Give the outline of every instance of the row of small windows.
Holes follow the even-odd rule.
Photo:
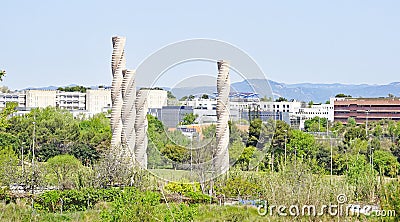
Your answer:
[[[12,95],[8,95],[0,97],[3,99],[17,99],[20,97],[18,95],[10,96]]]
[[[317,115],[326,115],[329,113],[327,112],[296,112],[296,114],[302,114]]]

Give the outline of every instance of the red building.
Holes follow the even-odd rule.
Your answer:
[[[334,121],[339,121],[346,124],[349,117],[351,117],[355,119],[357,123],[364,123],[368,120],[369,121],[378,121],[382,119],[391,119],[396,121],[400,120],[400,98],[337,98],[334,102]]]

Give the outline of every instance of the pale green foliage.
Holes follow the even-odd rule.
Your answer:
[[[377,181],[377,173],[371,167],[367,162],[365,155],[360,155],[349,155],[348,162],[349,167],[346,173],[346,181],[354,187],[355,192],[354,194],[357,200],[368,200],[372,199],[376,191]]]
[[[241,156],[243,152],[245,147],[243,143],[240,141],[236,140],[230,145],[229,150],[229,155],[230,161],[228,162],[232,163],[238,160],[240,156]]]
[[[399,170],[399,164],[397,161],[396,157],[391,153],[387,151],[381,150],[375,150],[373,154],[373,160],[377,170],[382,174],[386,176],[394,177],[398,174]]]
[[[256,148],[252,146],[248,147],[245,147],[243,150],[243,151],[237,161],[236,164],[240,166],[242,170],[249,170],[250,168],[250,162],[253,157],[254,159],[254,155],[256,151]]]
[[[313,136],[307,133],[303,132],[299,130],[292,130],[291,132],[291,136],[287,145],[287,149],[290,153],[294,154],[296,148],[297,157],[308,157],[311,159],[316,156],[317,148],[315,142],[315,140]]]
[[[5,104],[7,105],[6,106],[0,113],[0,130],[4,130],[8,127],[10,126],[9,119],[10,115],[17,111],[16,110],[15,108],[18,106],[18,103],[14,102],[9,102]]]
[[[49,159],[46,163],[47,168],[50,174],[47,176],[52,176],[56,177],[58,187],[61,189],[77,187],[79,175],[83,169],[81,162],[73,156],[69,155],[59,155]]]
[[[356,122],[354,118],[350,117],[349,117],[347,121],[347,125],[350,126],[356,126]]]
[[[177,164],[183,162],[189,158],[189,154],[188,150],[184,147],[177,145],[171,144],[167,144],[162,148],[161,148],[160,152],[166,157],[170,160],[173,161],[174,168],[176,169]]]
[[[188,113],[184,115],[183,120],[181,124],[182,125],[189,125],[194,124],[196,119],[198,116],[197,114],[189,113]]]
[[[170,192],[175,193],[183,194],[189,192],[194,192],[201,191],[200,184],[198,183],[190,184],[192,183],[186,183],[182,181],[183,182],[168,182],[164,187],[165,190]]]
[[[18,171],[17,164],[18,166],[18,161],[17,157],[10,147],[0,147],[0,185],[9,185],[13,183],[18,178],[14,178],[18,175]]]

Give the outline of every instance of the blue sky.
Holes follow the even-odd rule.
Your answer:
[[[43,1],[1,1],[0,38],[0,68],[8,72],[3,84],[13,89],[54,85],[80,84],[84,85],[111,84],[110,61],[112,48],[111,37],[115,35],[127,36],[126,54],[128,67],[134,68],[149,55],[167,44],[190,38],[211,38],[226,41],[237,46],[247,52],[261,67],[266,74],[268,79],[288,83],[310,82],[317,83],[383,84],[399,81],[400,67],[400,1],[394,0],[341,0],[329,1],[325,0],[245,1],[188,1]],[[175,84],[172,80],[161,84]]]

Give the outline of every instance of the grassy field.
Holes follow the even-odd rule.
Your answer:
[[[32,211],[28,203],[10,204],[6,205],[4,204],[0,204],[0,221],[5,222],[34,221],[32,222],[47,221],[53,222],[62,221],[67,221],[76,222],[80,221],[93,222],[103,221],[101,215],[101,211],[109,209],[109,203],[103,203],[97,204],[93,209],[84,211],[79,211],[71,213],[49,213]],[[255,207],[245,206],[229,206],[207,205],[197,205],[197,211],[193,221],[241,221],[239,222],[248,221],[328,221],[334,221],[338,219],[333,217],[327,216],[313,218],[307,217],[296,217],[268,216],[270,215],[261,216],[257,213],[257,209]],[[347,217],[342,220],[345,221],[381,221],[377,219],[361,217]],[[174,221],[172,220],[164,220],[161,218],[154,218],[154,221]],[[133,218],[132,221],[141,221],[140,218]]]

